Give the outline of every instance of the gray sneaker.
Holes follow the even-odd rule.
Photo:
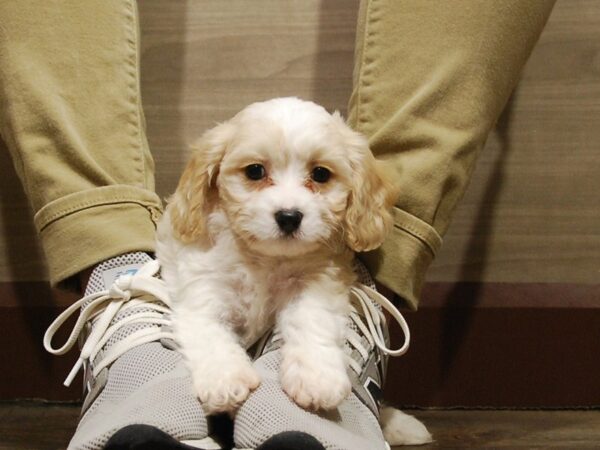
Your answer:
[[[352,288],[352,311],[348,328],[346,349],[349,363],[349,374],[352,384],[352,393],[333,411],[313,412],[303,409],[294,403],[282,389],[279,379],[282,339],[276,330],[267,336],[258,344],[257,355],[254,365],[261,377],[262,382],[241,407],[235,418],[234,439],[237,449],[283,450],[385,450],[390,448],[384,437],[379,421],[381,393],[387,366],[387,355],[402,355],[408,348],[410,337],[406,323],[400,314],[390,302],[375,291],[374,283],[364,267],[359,263],[356,268],[361,282]],[[401,325],[406,336],[404,345],[399,350],[390,350],[386,323],[380,305],[384,306]],[[411,417],[394,410],[404,417],[416,420]],[[425,432],[427,439],[428,434],[423,426],[417,422]]]
[[[194,393],[190,375],[181,356],[175,349],[170,328],[167,289],[158,276],[159,264],[144,253],[133,253],[116,257],[97,266],[91,275],[84,297],[66,310],[49,327],[44,338],[44,346],[53,354],[64,354],[72,347],[81,335],[83,344],[80,357],[64,384],[69,384],[82,366],[84,368],[85,396],[79,424],[68,448],[85,450],[106,449],[220,449],[220,445],[209,437],[208,426],[203,410]],[[78,320],[66,343],[57,350],[50,345],[52,337],[65,320],[76,312],[80,312]]]

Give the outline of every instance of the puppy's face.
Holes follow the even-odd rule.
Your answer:
[[[343,242],[355,250],[368,250],[381,244],[391,220],[389,209],[396,193],[373,157],[364,138],[348,128],[339,115],[331,115],[315,104],[294,99],[276,99],[249,106],[230,121],[211,130],[201,139],[199,147],[185,172],[179,187],[171,202],[173,227],[182,240],[195,240],[204,232],[207,213],[218,204],[225,212],[235,233],[254,251],[265,255],[298,256]]]
[[[271,255],[293,255],[307,253],[327,244],[342,231],[343,218],[351,188],[352,169],[342,142],[336,136],[332,118],[327,114],[309,114],[302,117],[267,117],[263,114],[251,112],[242,116],[239,127],[221,164],[217,183],[222,205],[230,219],[235,232],[254,250]]]

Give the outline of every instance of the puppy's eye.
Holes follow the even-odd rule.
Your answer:
[[[323,183],[327,182],[330,178],[331,177],[331,173],[327,168],[319,166],[317,166],[312,170],[311,177],[313,180],[319,183]]]
[[[245,173],[247,177],[248,178],[252,180],[259,180],[265,177],[266,173],[264,166],[260,164],[251,164],[245,167]]]

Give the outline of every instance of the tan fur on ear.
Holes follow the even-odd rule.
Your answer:
[[[350,248],[358,252],[373,250],[382,244],[393,224],[391,209],[397,197],[398,190],[382,163],[371,156],[365,163],[362,169],[358,169],[358,175],[354,179],[345,218],[346,228],[346,240]]]
[[[219,166],[233,133],[233,125],[224,123],[208,131],[192,146],[193,154],[182,175],[175,193],[169,200],[167,208],[169,213],[172,226],[176,237],[184,242],[192,242],[204,236],[206,232],[206,220],[211,208],[210,195],[212,189],[214,189]]]
[[[393,219],[391,210],[398,196],[398,188],[384,162],[376,160],[368,146],[368,142],[365,137],[349,128],[337,112],[333,116],[338,122],[338,129],[343,137],[345,145],[348,150],[353,171],[351,190],[344,220],[346,242],[351,249],[358,252],[373,250],[382,244],[393,224]]]

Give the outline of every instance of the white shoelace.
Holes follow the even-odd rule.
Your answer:
[[[391,356],[401,356],[408,350],[410,343],[410,331],[404,318],[395,306],[385,297],[373,289],[363,284],[359,283],[351,287],[351,293],[358,301],[362,310],[362,315],[366,320],[367,326],[363,321],[359,312],[354,305],[352,305],[350,317],[362,334],[365,336],[371,347],[377,346],[384,354]],[[400,326],[404,334],[405,338],[403,345],[397,349],[391,349],[386,346],[384,333],[385,317],[382,310],[378,309],[373,302],[379,304],[383,309],[387,310]],[[360,354],[364,361],[368,360],[369,356],[369,350],[364,347],[360,336],[354,329],[347,329],[347,340]],[[352,358],[348,358],[350,366],[359,376],[362,371],[362,367],[360,363]]]
[[[92,330],[82,348],[80,356],[65,380],[64,385],[68,387],[85,362],[94,361],[97,355],[112,336],[126,325],[142,323],[156,325],[134,331],[110,347],[94,365],[92,373],[95,378],[103,369],[133,347],[165,338],[174,339],[173,332],[163,330],[162,325],[170,325],[170,320],[164,317],[170,312],[169,297],[165,283],[155,276],[159,271],[159,263],[154,260],[144,264],[134,275],[125,275],[118,278],[109,289],[90,294],[80,299],[60,314],[48,328],[44,336],[44,346],[47,351],[56,355],[63,355],[72,348],[84,328],[87,321],[92,321]],[[51,341],[58,329],[79,309],[80,314],[65,344],[59,348],[53,348]],[[134,312],[110,325],[117,314],[126,310],[143,307],[142,311]]]
[[[365,336],[371,348],[378,347],[385,355],[397,357],[405,354],[410,344],[410,332],[407,322],[395,306],[384,296],[368,286],[361,283],[358,283],[351,287],[350,292],[358,301],[361,306],[362,316],[353,304],[351,306],[350,319],[354,322],[359,331]],[[386,346],[384,328],[386,321],[383,312],[372,303],[375,302],[390,313],[400,326],[405,337],[403,345],[397,349],[391,349]],[[364,361],[369,360],[369,350],[363,345],[361,337],[357,331],[348,327],[346,337],[348,343],[358,351]],[[351,368],[360,376],[363,369],[361,364],[348,355],[348,361]],[[272,342],[282,341],[283,337],[277,329],[270,338]],[[347,351],[352,352],[351,348],[347,346]],[[367,325],[363,322],[362,317],[366,320]],[[268,338],[267,334],[264,339]]]

